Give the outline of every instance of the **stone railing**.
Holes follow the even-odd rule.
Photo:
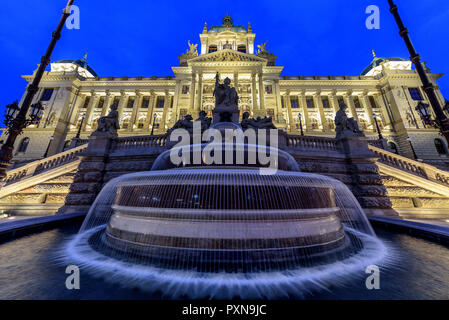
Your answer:
[[[383,144],[382,140],[376,139],[371,139],[369,140],[368,141],[369,145],[373,146],[380,149],[383,149]]]
[[[149,135],[147,136],[139,136],[125,137],[121,137],[114,139],[111,151],[115,151],[119,150],[139,148],[154,147],[165,147],[167,142],[167,135]]]
[[[340,150],[337,144],[337,140],[333,138],[321,137],[308,136],[290,135],[286,135],[286,143],[288,148],[297,149],[311,150],[328,151],[335,151],[339,152]]]
[[[379,158],[379,162],[387,165],[407,172],[444,185],[449,186],[449,172],[444,171],[437,168],[428,164],[419,162],[376,147],[372,145],[368,146]]]
[[[4,185],[9,185],[18,181],[25,178],[31,177],[54,168],[62,166],[72,162],[78,159],[78,154],[85,150],[87,148],[87,144],[85,144],[80,146],[57,154],[43,159],[31,162],[25,165],[7,172]]]

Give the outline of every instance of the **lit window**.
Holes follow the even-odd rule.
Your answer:
[[[41,98],[41,101],[49,101],[51,98],[53,94],[54,90],[55,89],[45,89]]]
[[[326,108],[330,108],[330,106],[329,99],[326,97],[325,96],[322,100],[323,106],[323,108],[328,109]]]
[[[237,49],[239,52],[246,53],[246,46],[244,45],[239,45]]]
[[[293,98],[290,100],[291,104],[291,108],[293,109],[298,108],[298,100],[295,98]]]
[[[354,97],[353,99],[354,103],[356,109],[361,109],[363,108],[360,102],[360,99],[358,97]]]
[[[156,108],[164,108],[165,100],[164,102],[164,97],[158,97],[157,100]]]
[[[409,92],[412,99],[416,101],[422,101],[423,99],[421,94],[418,88],[409,88]]]
[[[211,45],[209,48],[209,53],[216,52],[217,50],[217,46],[215,45]]]
[[[307,108],[311,109],[315,108],[315,104],[314,103],[313,98],[310,97],[306,98],[306,100]]]
[[[182,94],[189,94],[189,89],[191,88],[187,85],[183,85],[185,86],[182,86]]]
[[[150,98],[148,97],[144,97],[143,99],[142,106],[140,107],[147,109],[149,106]]]
[[[135,101],[135,97],[130,97],[128,100],[127,108],[132,109],[134,106]]]
[[[142,119],[139,119],[137,126],[139,129],[143,129],[145,124],[145,118],[140,118]]]
[[[123,120],[121,128],[123,129],[127,129],[129,126],[130,119],[128,118]]]

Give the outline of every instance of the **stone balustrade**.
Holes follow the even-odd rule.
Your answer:
[[[449,186],[449,172],[444,171],[430,165],[416,161],[410,159],[382,149],[371,145],[369,147],[379,158],[379,162],[402,170],[416,175],[432,181],[440,183],[444,185]]]
[[[165,147],[167,142],[167,135],[149,135],[147,136],[139,136],[125,137],[121,137],[114,139],[112,147],[112,151],[127,149],[141,148],[150,147]]]
[[[80,146],[57,154],[40,160],[34,161],[21,167],[12,170],[8,172],[5,181],[5,185],[9,185],[22,179],[33,176],[54,168],[70,163],[78,159],[78,154],[85,150],[87,148],[87,144],[85,144]]]
[[[340,151],[340,150],[337,144],[337,140],[333,138],[322,137],[306,136],[291,135],[287,135],[286,140],[288,148],[297,149],[327,151]]]

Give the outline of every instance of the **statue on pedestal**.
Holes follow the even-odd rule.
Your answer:
[[[346,115],[347,105],[345,104],[341,104],[340,109],[336,114],[335,118],[336,132],[336,138],[338,139],[346,137],[359,137],[364,136],[363,131],[360,130],[357,121],[353,118],[348,118],[347,113]]]
[[[97,129],[93,134],[92,132],[92,136],[107,136],[111,135],[113,136],[117,136],[117,132],[120,128],[118,117],[118,110],[117,112],[118,106],[114,104],[110,106],[110,113],[106,116],[99,118],[98,123]]]
[[[188,114],[189,115],[185,115],[184,119],[181,119],[176,122],[174,126],[167,131],[168,135],[176,129],[184,129],[190,132],[194,131],[193,130],[193,118],[192,116]]]
[[[258,117],[255,119],[249,118],[250,115],[249,112],[245,112],[242,117],[242,119],[241,126],[243,130],[252,129],[277,129],[275,125],[273,124],[272,117],[263,117],[265,118]]]
[[[230,86],[231,80],[228,78],[225,79],[223,84],[219,84],[219,73],[217,72],[216,78],[215,89],[213,93],[215,97],[215,108],[213,111],[213,115],[214,123],[221,122],[231,122],[238,123],[239,113],[238,105],[239,99],[236,89]]]

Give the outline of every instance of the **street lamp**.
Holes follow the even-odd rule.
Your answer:
[[[426,126],[432,126],[436,128],[438,128],[438,125],[436,121],[431,118],[430,108],[429,105],[420,101],[416,107],[415,109],[418,113],[419,114],[422,121]]]
[[[423,89],[425,92],[431,105],[436,117],[432,124],[433,125],[438,128],[449,144],[449,120],[444,113],[436,94],[434,85],[430,81],[422,63],[421,63],[419,54],[416,51],[410,39],[408,29],[404,25],[402,20],[399,14],[398,9],[393,0],[388,0],[390,7],[390,11],[393,15],[400,30],[399,34],[403,39],[410,54],[410,58],[414,65],[423,85]],[[423,122],[425,118],[429,122],[430,118],[424,113],[423,114],[426,118],[422,117]]]
[[[75,139],[80,139],[81,130],[82,130],[83,123],[86,117],[86,114],[83,114],[81,117],[81,121],[80,125],[78,129],[77,136],[76,134]]]
[[[376,127],[379,139],[379,140],[383,140],[383,138],[378,122],[379,115],[378,117],[376,114],[373,114],[373,116]]]
[[[303,136],[304,136],[303,128],[302,123],[302,114],[300,113],[298,113],[299,122],[300,126],[300,135]]]
[[[40,82],[48,65],[49,65],[51,56],[57,42],[61,36],[61,32],[65,25],[67,19],[71,13],[71,7],[75,0],[69,0],[63,11],[62,16],[56,29],[52,34],[52,38],[45,54],[41,59],[41,62],[32,82],[27,88],[27,92],[20,109],[15,111],[15,112],[10,108],[6,111],[10,116],[9,121],[10,126],[7,126],[7,131],[8,137],[5,143],[0,150],[0,180],[2,180],[6,177],[6,173],[13,157],[14,144],[17,138],[22,132],[25,127],[31,123],[27,119],[27,115],[30,108],[31,107],[31,118],[35,117],[34,122],[42,110],[42,106],[31,106],[31,105],[35,95],[39,89]],[[16,117],[10,113],[18,113]],[[40,107],[39,111],[36,110]]]
[[[19,122],[25,127],[36,122],[38,120],[42,118],[44,108],[41,103],[41,102],[31,105],[31,110],[29,118],[19,119],[18,120],[19,116],[16,117],[17,112],[21,110],[18,106],[18,102],[16,101],[11,104],[6,106],[6,110],[4,124],[7,130],[6,133],[11,136],[11,132],[19,125]],[[21,129],[19,135],[22,131]]]
[[[157,113],[154,113],[153,118],[153,122],[151,134],[152,136],[154,133],[154,129],[157,116]]]
[[[45,159],[48,155],[48,154],[50,147],[51,144],[54,139],[53,135],[52,137],[51,135],[50,140],[45,153],[44,156]]]

